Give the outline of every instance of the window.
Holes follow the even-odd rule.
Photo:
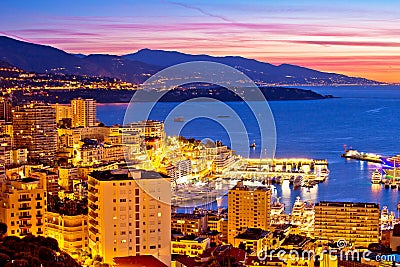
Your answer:
[[[156,249],[156,246],[152,245],[154,246],[150,246],[150,249]]]
[[[120,202],[126,202],[126,199],[120,199]]]
[[[9,216],[14,217],[14,213],[10,213],[12,214]]]

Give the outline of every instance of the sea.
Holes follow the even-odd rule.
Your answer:
[[[133,113],[143,110],[150,110],[147,118],[165,121],[167,135],[179,134],[185,137],[203,140],[221,141],[222,143],[235,148],[237,154],[257,158],[268,155],[274,151],[261,151],[258,145],[255,149],[249,149],[248,142],[257,144],[261,142],[261,130],[257,120],[258,114],[252,114],[251,106],[265,108],[265,115],[269,118],[271,110],[276,130],[276,149],[274,154],[276,158],[287,158],[292,157],[301,158],[324,159],[328,160],[330,172],[329,179],[309,190],[303,188],[295,190],[287,184],[275,186],[273,197],[279,197],[286,206],[286,212],[290,212],[292,206],[297,196],[303,200],[328,201],[373,202],[387,207],[398,215],[397,206],[400,194],[397,189],[386,189],[381,185],[372,185],[370,181],[373,171],[381,166],[375,164],[340,158],[345,146],[364,152],[368,152],[388,156],[400,154],[400,86],[383,85],[385,86],[331,86],[299,87],[327,95],[331,95],[336,98],[317,100],[272,101],[268,102],[270,110],[263,103],[227,102],[193,102],[185,108],[179,108],[181,103],[170,102],[150,103],[134,103],[128,108],[128,103],[98,104],[97,111],[97,118],[106,125],[123,124],[126,111]],[[212,203],[212,208],[228,206],[226,197],[221,201]],[[175,117],[182,117],[184,122],[173,121],[171,114]],[[243,139],[243,132],[234,132],[238,129],[245,129],[247,137]],[[230,126],[243,124],[245,128],[233,128]],[[190,117],[191,121],[186,121],[186,117]]]

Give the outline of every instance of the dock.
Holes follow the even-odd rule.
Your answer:
[[[296,158],[284,159],[286,158],[274,159],[241,159],[231,168],[225,171],[223,175],[226,177],[245,179],[254,179],[259,181],[261,180],[265,182],[277,180],[290,180],[300,176],[306,181],[315,181],[320,182],[324,181],[328,178],[329,174],[328,164],[327,160],[320,160]]]

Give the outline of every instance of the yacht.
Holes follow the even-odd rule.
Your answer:
[[[304,181],[302,176],[297,176],[293,183],[294,187],[299,187],[303,185]]]
[[[326,179],[329,177],[330,171],[327,169],[322,169],[320,173],[320,177],[325,180]]]
[[[372,177],[372,179],[371,180],[372,184],[377,184],[381,183],[382,179],[382,173],[377,169],[373,172]]]
[[[175,117],[174,120],[174,122],[184,122],[184,117]]]
[[[274,201],[271,207],[271,216],[278,215],[280,215],[284,213],[285,206],[284,204],[280,202],[280,198],[278,197],[277,196],[276,201]]]
[[[303,214],[305,206],[305,204],[302,200],[301,202],[300,196],[297,196],[294,204],[292,210],[292,216],[297,217],[301,217]]]
[[[390,183],[390,187],[393,189],[396,189],[397,188],[397,184],[395,180],[393,178]]]
[[[385,184],[385,188],[389,188],[390,186],[390,180],[388,179],[386,180],[384,186]]]
[[[381,214],[381,218],[380,216],[381,222],[383,222],[388,221],[389,219],[389,212],[387,206],[384,206],[382,209]]]

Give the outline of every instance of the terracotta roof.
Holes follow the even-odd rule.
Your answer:
[[[119,257],[114,258],[114,260],[115,266],[124,267],[167,267],[167,265],[163,263],[151,255],[143,255],[139,256]]]

